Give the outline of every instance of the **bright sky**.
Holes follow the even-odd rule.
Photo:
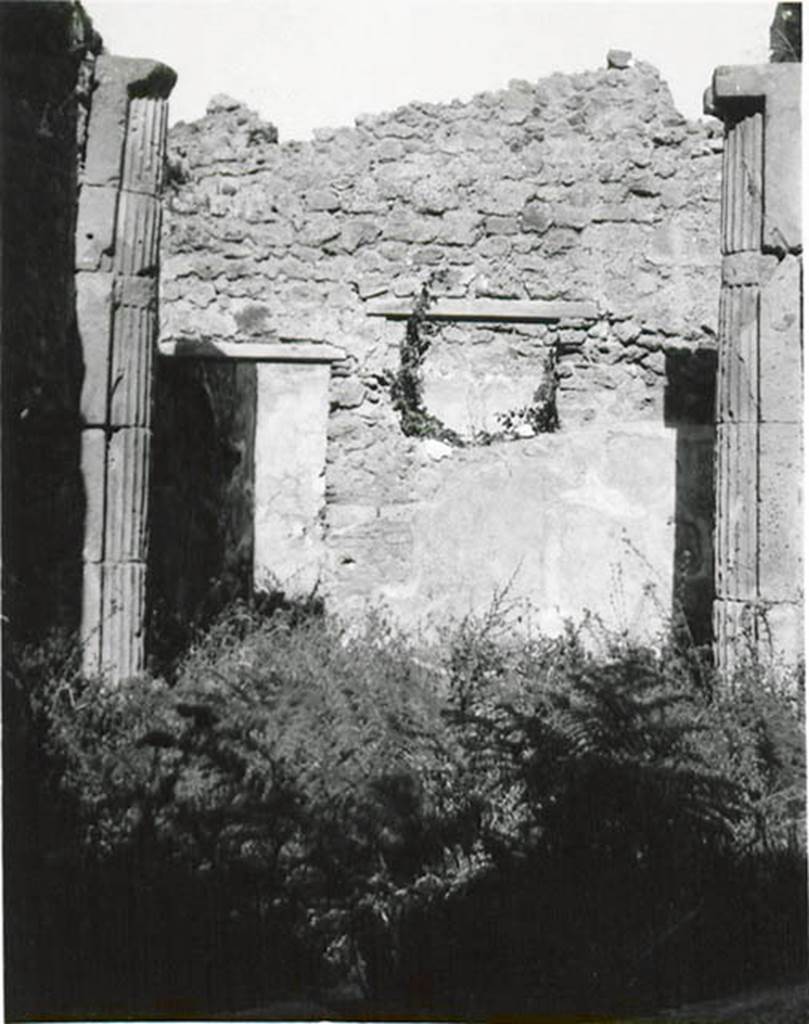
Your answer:
[[[87,0],[85,4],[110,53],[160,59],[178,71],[179,80],[171,99],[171,121],[197,119],[211,96],[222,91],[245,102],[279,127],[281,140],[309,138],[314,127],[352,125],[355,115],[389,110],[413,100],[443,102],[506,86],[513,77],[533,81],[557,70],[567,72],[603,67],[608,48],[623,48],[660,69],[680,110],[691,119],[701,115],[702,94],[716,65],[766,62],[775,0],[599,2],[528,0]]]

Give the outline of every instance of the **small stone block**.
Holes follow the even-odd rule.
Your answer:
[[[101,636],[101,617],[102,565],[85,562],[83,569],[82,594],[82,613],[80,632],[80,640],[82,647],[82,671],[85,676],[96,676],[100,670]]]
[[[760,646],[763,651],[786,667],[795,667],[803,657],[804,649],[804,616],[802,603],[787,603],[783,602],[768,606],[762,613],[759,628]]]
[[[607,68],[626,70],[630,65],[632,60],[632,55],[631,51],[619,49],[610,49],[607,54]]]
[[[800,257],[786,256],[761,292],[759,368],[760,419],[764,422],[800,422],[802,418],[803,391],[801,320],[801,272]]]
[[[79,199],[76,232],[76,249],[75,264],[77,270],[111,270],[115,234],[116,210],[118,193],[112,188],[100,186],[83,185]]]
[[[151,431],[141,428],[129,427],[114,431],[108,443],[107,462],[105,537],[105,558],[109,561],[145,561],[147,546],[148,486],[149,480]]]
[[[110,341],[112,318],[113,274],[103,272],[79,272],[76,276],[76,309],[77,325],[84,369],[80,401],[80,412],[85,423],[89,425],[102,426],[106,423],[107,417]]]
[[[776,66],[787,71],[781,75],[775,91],[767,96],[765,111],[765,184],[763,245],[782,251],[797,251],[802,245],[802,219],[801,200],[803,189],[801,161],[801,106],[800,63]]]
[[[166,139],[167,117],[167,104],[165,100],[148,97],[136,97],[130,100],[124,151],[124,159],[122,175],[122,187],[127,190],[141,192],[152,195],[158,194],[162,186]]]
[[[99,563],[103,560],[106,463],[106,435],[104,429],[88,429],[81,432],[81,472],[85,497],[85,505],[83,558],[85,562]]]
[[[158,268],[161,214],[160,200],[148,195],[125,191],[120,194],[115,237],[115,268],[118,273],[130,275],[156,274]]]
[[[117,564],[103,564],[101,668],[104,673],[112,682],[119,682],[139,674],[145,670],[145,564],[136,562]]]
[[[103,54],[97,58],[94,70],[95,86],[88,125],[88,135],[83,174],[83,181],[97,185],[119,186],[121,180],[125,138],[127,126],[130,97],[136,98],[167,99],[176,80],[176,74],[167,66],[155,61],[120,57]]]
[[[102,55],[95,63],[95,84],[89,120],[84,168],[82,178],[86,184],[117,187],[120,180],[127,115],[128,99],[126,84],[120,80],[109,57]]]
[[[759,491],[758,508],[759,530],[759,594],[763,601],[800,601],[802,597],[802,541],[803,525],[801,505],[802,463],[802,428],[800,424],[764,423],[759,425]]]
[[[114,312],[111,365],[109,381],[110,395],[109,422],[112,427],[133,426],[148,427],[151,419],[153,353],[157,330],[156,297],[156,283],[154,279],[125,277],[116,280],[116,307]]]

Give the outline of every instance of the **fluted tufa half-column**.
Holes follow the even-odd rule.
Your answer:
[[[723,173],[721,230],[722,278],[720,301],[716,420],[716,512],[714,628],[717,663],[729,673],[746,654],[796,661],[802,653],[802,525],[801,510],[802,448],[802,380],[800,170],[800,65],[781,64],[756,67],[718,68],[706,99],[706,112],[722,117],[726,128]]]
[[[82,635],[84,672],[102,674],[114,683],[145,669],[145,582],[147,553],[153,365],[157,329],[158,261],[167,122],[167,99],[176,77],[172,70],[156,62],[106,56],[98,58],[77,222],[77,317],[84,358],[82,471],[86,498]]]

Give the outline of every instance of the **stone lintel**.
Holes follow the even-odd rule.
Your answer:
[[[158,349],[161,356],[172,358],[216,359],[284,363],[331,363],[344,359],[346,355],[344,350],[326,343],[310,340],[281,339],[270,342],[238,342],[208,339],[181,338],[161,340]]]
[[[764,223],[762,237],[762,248],[779,251],[796,251],[802,247],[801,202],[801,65],[797,63],[778,63],[762,65],[721,66],[715,70],[711,87],[705,93],[704,112],[723,118],[733,114],[733,109],[746,101],[763,101],[765,125],[764,164]]]
[[[424,315],[427,320],[453,320],[509,322],[538,322],[564,320],[597,320],[599,315],[596,303],[581,301],[506,300],[491,299],[439,299],[429,305]],[[411,301],[376,300],[366,304],[366,314],[395,320],[408,319],[413,313],[415,304]]]

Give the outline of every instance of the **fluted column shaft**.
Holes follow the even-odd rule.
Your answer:
[[[172,70],[155,62],[103,56],[98,59],[79,203],[76,252],[77,320],[84,358],[82,462],[86,501],[82,623],[83,667],[87,674],[102,673],[114,682],[141,672],[145,666],[145,584],[148,537],[148,506],[154,349],[156,344],[160,207],[167,128],[167,98],[176,78]]]
[[[720,667],[731,671],[744,651],[794,661],[802,651],[802,547],[801,496],[802,373],[799,65],[717,68],[705,108],[725,121],[721,230],[722,282],[720,299],[717,401],[715,584],[714,625],[717,659]]]

